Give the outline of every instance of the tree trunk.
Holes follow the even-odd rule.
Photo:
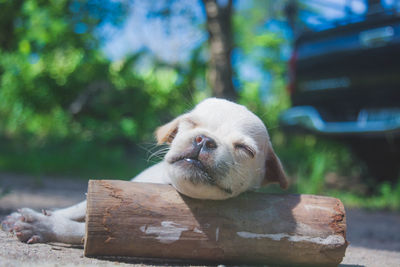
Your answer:
[[[207,28],[209,35],[209,48],[210,52],[209,71],[209,81],[214,96],[232,100],[236,100],[237,96],[232,79],[232,73],[231,54],[233,46],[232,27],[232,0],[227,1],[226,5],[219,5],[216,0],[203,0],[207,17]]]
[[[150,184],[108,180],[90,180],[88,188],[85,247],[85,256],[123,256],[145,258],[158,258],[202,262],[245,264],[313,265],[336,266],[342,261],[347,244],[345,236],[346,229],[345,212],[341,201],[334,198],[309,195],[275,195],[251,192],[232,199],[220,201],[191,199],[178,193],[171,185]]]

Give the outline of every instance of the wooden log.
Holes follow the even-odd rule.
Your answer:
[[[91,180],[88,187],[87,204],[86,231],[84,250],[85,256],[122,256],[147,258],[179,259],[194,262],[301,265],[315,265],[336,266],[342,261],[347,247],[345,213],[342,203],[335,198],[311,195],[279,195],[259,193],[245,193],[236,198],[220,201],[192,199],[180,194],[172,187],[167,185],[138,183],[110,180]]]

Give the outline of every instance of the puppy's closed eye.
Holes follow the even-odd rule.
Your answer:
[[[198,123],[191,119],[192,118],[187,117],[183,119],[182,119],[179,125],[180,128],[182,128],[182,130],[186,130],[193,129],[197,127],[198,127]]]
[[[235,149],[238,150],[245,152],[249,157],[254,158],[256,153],[254,149],[247,145],[242,143],[235,143],[234,146]]]
[[[189,127],[194,128],[198,126],[198,123],[193,120],[189,118],[185,118],[182,122],[189,126]]]

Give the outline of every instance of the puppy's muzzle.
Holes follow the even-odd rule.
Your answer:
[[[216,162],[216,154],[218,147],[219,149],[217,142],[212,138],[202,134],[194,137],[189,142],[189,146],[183,151],[168,160],[169,164],[175,164],[183,168],[188,175],[185,179],[189,180],[194,184],[207,184],[216,186],[228,194],[232,194],[231,188],[226,188],[219,185],[219,181],[222,180],[226,173],[228,173],[229,165],[225,162]]]
[[[203,171],[207,172],[211,170],[209,170],[210,164],[213,160],[213,156],[214,152],[218,147],[218,146],[215,140],[207,136],[203,135],[198,135],[194,137],[190,146],[187,150],[182,152],[183,153],[172,158],[171,163],[179,162],[182,161],[194,166]]]
[[[204,167],[201,161],[203,160],[208,161],[210,156],[217,148],[218,147],[216,141],[211,138],[207,136],[203,135],[198,135],[193,138],[192,146],[187,152],[182,155],[186,161],[191,163],[197,165],[198,168],[204,169]]]

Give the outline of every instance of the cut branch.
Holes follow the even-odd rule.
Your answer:
[[[347,247],[345,213],[342,203],[338,199],[327,197],[308,195],[274,195],[258,193],[247,193],[235,198],[222,201],[198,200],[189,198],[178,193],[173,187],[166,185],[138,183],[106,180],[91,180],[89,184],[87,208],[85,247],[85,256],[123,256],[145,258],[165,258],[177,260],[229,263],[308,265],[329,265],[336,266],[342,261]]]

